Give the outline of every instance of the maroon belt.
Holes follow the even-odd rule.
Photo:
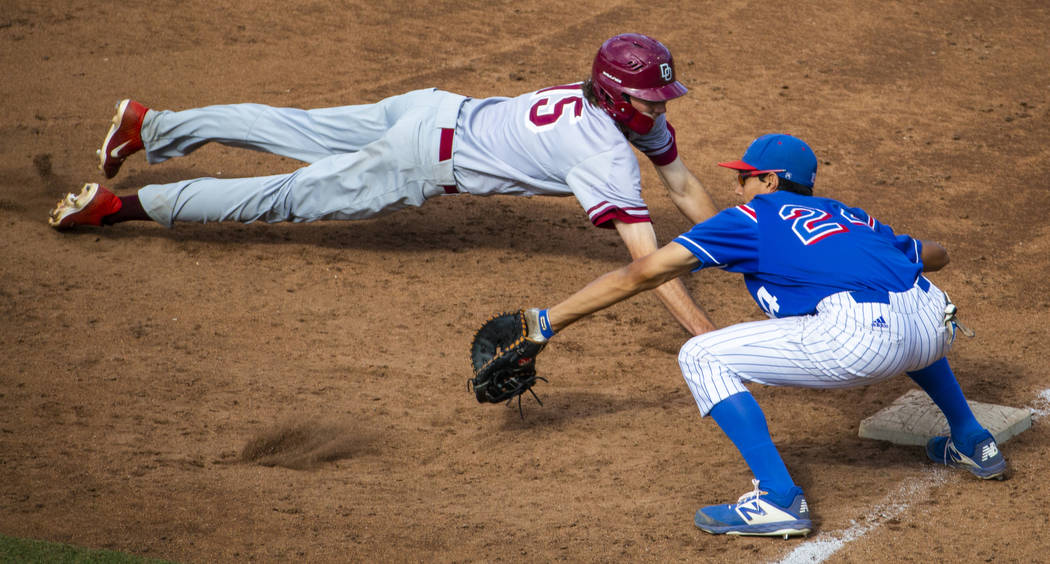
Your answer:
[[[452,158],[452,152],[454,133],[454,129],[450,128],[442,128],[440,136],[439,157],[439,161],[444,161]],[[456,185],[443,185],[442,187],[446,194],[451,194],[460,193]]]

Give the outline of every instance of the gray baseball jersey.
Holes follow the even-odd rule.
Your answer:
[[[610,227],[612,218],[628,222],[649,221],[648,209],[641,197],[640,174],[631,143],[658,164],[670,163],[677,155],[673,132],[661,116],[649,134],[625,136],[609,115],[585,102],[579,84],[551,88],[511,98],[474,99],[434,89],[417,90],[372,104],[308,110],[251,104],[220,105],[177,112],[149,110],[140,129],[148,160],[152,163],[187,155],[209,141],[272,153],[310,163],[289,174],[232,179],[202,178],[144,187],[138,192],[144,208],[154,220],[169,227],[176,221],[311,221],[323,219],[364,219],[422,203],[428,198],[452,193],[576,196],[595,225]]]

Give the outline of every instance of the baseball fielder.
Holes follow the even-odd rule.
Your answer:
[[[616,228],[633,258],[646,255],[658,248],[648,209],[641,195],[640,169],[631,146],[648,156],[679,209],[695,223],[717,211],[703,187],[678,156],[674,131],[665,118],[666,102],[688,92],[677,79],[671,53],[662,43],[641,34],[624,34],[604,41],[593,62],[589,81],[548,88],[510,98],[477,99],[429,88],[392,97],[373,104],[306,110],[250,104],[222,105],[175,112],[152,110],[133,100],[122,100],[98,155],[106,178],[115,176],[126,157],[144,149],[149,164],[183,156],[210,142],[278,154],[309,163],[291,174],[235,179],[202,178],[142,187],[136,194],[119,198],[99,184],[86,184],[79,195],[70,194],[51,211],[50,224],[56,228],[108,225],[130,220],[152,220],[169,227],[176,222],[353,220],[371,218],[449,194],[575,196],[595,227]],[[659,289],[660,296],[677,320],[693,335],[714,327],[678,281]]]
[[[678,363],[703,417],[710,414],[736,446],[754,475],[754,489],[734,503],[704,507],[695,514],[694,524],[709,533],[770,536],[808,534],[812,527],[809,507],[800,488],[794,483],[773,443],[763,413],[743,382],[816,388],[837,388],[871,384],[905,372],[921,386],[946,415],[952,435],[931,439],[926,448],[928,456],[939,463],[965,468],[983,479],[1002,478],[1006,464],[991,434],[976,421],[945,357],[956,335],[955,305],[921,273],[938,270],[948,263],[947,251],[937,243],[898,234],[860,209],[811,195],[818,163],[812,151],[801,139],[773,133],[754,140],[741,160],[719,164],[738,172],[738,193],[747,203],[721,211],[652,254],[598,279],[566,300],[546,310],[529,310],[526,315],[530,341],[544,342],[557,331],[587,315],[691,271],[713,267],[743,274],[748,292],[771,319],[735,325],[693,337],[680,350]]]

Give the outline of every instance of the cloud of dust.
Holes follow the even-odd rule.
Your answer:
[[[241,462],[258,464],[264,466],[277,466],[298,470],[307,470],[319,467],[326,463],[351,457],[362,451],[367,439],[349,425],[311,420],[305,421],[290,421],[279,424],[249,440],[242,449]]]

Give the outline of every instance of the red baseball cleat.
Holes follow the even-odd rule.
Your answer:
[[[144,148],[140,132],[143,120],[148,108],[137,102],[129,99],[125,99],[118,103],[116,113],[101,148],[96,151],[99,158],[99,167],[109,179],[116,175],[126,157]]]
[[[101,226],[103,217],[121,210],[122,202],[118,197],[104,187],[96,183],[89,183],[84,185],[79,195],[70,193],[50,212],[49,223],[53,228],[60,230],[68,229],[77,226]]]

